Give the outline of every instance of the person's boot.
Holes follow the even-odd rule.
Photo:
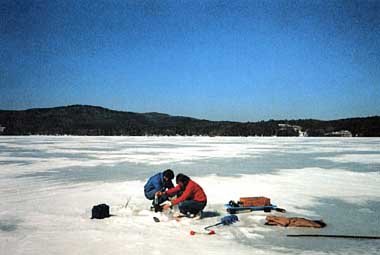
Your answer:
[[[175,212],[174,214],[173,212],[173,217],[176,218],[184,217],[187,215],[180,212]]]
[[[194,215],[193,219],[195,220],[199,220],[203,218],[203,211],[199,211],[198,213]]]

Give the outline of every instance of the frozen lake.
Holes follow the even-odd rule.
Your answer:
[[[315,234],[380,235],[380,138],[285,138],[171,137],[64,137],[44,136],[14,137],[0,136],[0,254],[166,254],[170,253],[195,254],[380,254],[380,240],[296,238],[285,237],[288,234]],[[175,173],[185,173],[201,185],[208,196],[208,204],[205,211],[218,216],[196,220],[184,219],[178,222],[173,220],[157,223],[152,220],[153,213],[149,211],[150,203],[143,195],[143,186],[148,177],[167,168],[173,169]],[[299,216],[314,219],[323,219],[328,225],[323,229],[310,229],[271,227],[264,225],[266,213],[260,212],[239,214],[240,223],[215,228],[216,235],[189,236],[190,230],[198,231],[216,222],[226,214],[223,204],[244,196],[266,196],[271,198],[273,203],[288,210],[285,216]],[[110,204],[113,217],[102,220],[90,220],[92,206],[101,203]]]

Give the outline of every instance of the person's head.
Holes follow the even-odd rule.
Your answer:
[[[163,177],[166,182],[171,181],[174,177],[174,172],[170,169],[168,169],[163,172]]]
[[[177,175],[176,178],[176,183],[180,185],[182,188],[186,188],[187,185],[190,179],[189,177],[181,173]]]

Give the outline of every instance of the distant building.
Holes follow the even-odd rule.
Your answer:
[[[279,128],[276,133],[277,136],[307,136],[307,133],[303,131],[301,126],[286,124],[278,124]]]
[[[352,137],[352,133],[350,131],[346,130],[339,130],[341,131],[329,132],[331,133],[326,133],[325,136],[332,137]]]
[[[1,126],[1,123],[0,125],[0,133],[3,133],[6,127]]]

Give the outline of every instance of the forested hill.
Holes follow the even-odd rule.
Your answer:
[[[370,137],[380,137],[380,116],[361,118],[355,118],[327,121],[309,119],[303,120],[274,120],[255,122],[249,122],[211,121],[179,116],[172,116],[160,113],[140,113],[117,111],[95,106],[78,105],[61,107],[33,109],[18,111],[0,110],[0,135],[7,135],[123,135],[139,136],[144,135],[195,135],[218,136],[264,136],[285,135],[298,135],[298,132],[278,132],[285,129],[280,124],[294,125],[309,136],[322,136],[343,130],[349,131],[353,136]]]

